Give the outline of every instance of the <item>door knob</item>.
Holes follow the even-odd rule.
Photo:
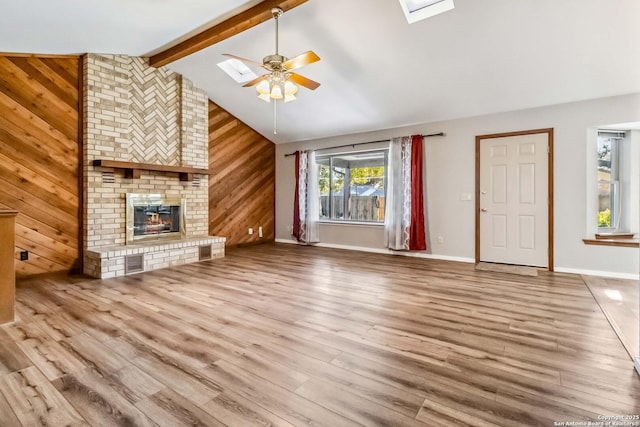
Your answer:
[[[485,208],[481,208],[481,212],[487,212],[487,209]]]

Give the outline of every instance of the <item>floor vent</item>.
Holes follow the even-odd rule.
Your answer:
[[[204,246],[199,246],[199,260],[207,260],[211,259],[212,255],[212,246],[210,245],[202,245]]]
[[[125,274],[140,272],[144,271],[144,261],[143,254],[136,255],[130,255],[125,257]]]

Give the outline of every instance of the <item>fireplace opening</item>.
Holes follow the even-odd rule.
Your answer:
[[[185,234],[185,199],[175,196],[167,196],[159,194],[137,194],[129,193],[127,197],[127,206],[126,210],[127,220],[127,243],[138,242],[142,240],[175,239],[183,238]]]
[[[180,228],[180,206],[168,206],[162,205],[158,206],[150,205],[145,206],[134,206],[134,236],[140,236],[165,233],[179,232]]]

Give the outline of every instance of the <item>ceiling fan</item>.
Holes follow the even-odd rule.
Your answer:
[[[260,76],[244,84],[243,87],[247,87],[256,86],[260,99],[269,102],[273,99],[275,100],[284,99],[285,103],[296,99],[295,94],[298,90],[296,84],[311,90],[317,89],[321,84],[292,71],[307,65],[311,64],[320,60],[319,56],[312,51],[308,51],[293,58],[289,59],[279,54],[278,45],[278,20],[283,13],[282,8],[276,7],[271,10],[273,16],[276,24],[275,29],[275,54],[264,56],[262,64],[254,61],[231,54],[223,54],[246,63],[257,65],[267,70],[268,73]]]

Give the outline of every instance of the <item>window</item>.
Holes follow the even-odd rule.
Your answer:
[[[388,150],[377,150],[375,151],[318,156],[317,161],[319,168],[319,196],[320,220],[352,221],[359,222],[376,222],[380,223],[384,221],[387,160]]]
[[[587,191],[586,196],[587,215],[586,222],[586,234],[595,233],[596,239],[583,239],[586,244],[621,246],[634,245],[627,239],[640,231],[640,122],[626,122],[622,123],[609,124],[587,129],[588,148],[586,155],[586,169],[589,179],[585,182]]]
[[[612,231],[621,229],[621,222],[625,208],[624,204],[621,180],[625,181],[623,178],[624,167],[621,163],[622,158],[621,153],[625,148],[624,143],[626,133],[621,131],[599,130],[598,133],[598,230],[603,231]]]
[[[400,3],[406,18],[409,24],[446,12],[454,8],[453,0],[400,0]]]
[[[242,62],[234,58],[232,58],[217,64],[226,74],[233,78],[236,82],[241,83],[245,83],[257,78],[256,74]]]

